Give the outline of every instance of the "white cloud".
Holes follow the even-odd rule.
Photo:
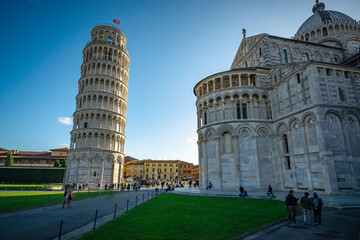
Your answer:
[[[72,119],[68,117],[58,117],[57,120],[60,124],[67,125],[72,125]]]
[[[186,143],[196,143],[197,141],[197,137],[194,137],[186,139]]]
[[[64,143],[65,144],[60,144],[60,146],[69,148],[69,145]]]

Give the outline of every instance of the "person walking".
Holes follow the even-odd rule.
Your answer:
[[[268,190],[268,196],[270,196],[271,194],[272,198],[275,198],[275,195],[274,197],[271,185],[269,185]]]
[[[311,225],[311,221],[310,223],[311,217],[312,202],[311,199],[309,197],[309,193],[307,192],[305,192],[303,197],[301,198],[300,202],[303,210],[304,218],[304,225]]]
[[[299,199],[294,196],[294,191],[292,190],[290,190],[288,195],[287,196],[285,200],[285,202],[287,206],[289,216],[289,220],[295,223],[296,223],[296,221],[295,217],[297,213],[297,203]]]
[[[317,192],[314,192],[313,195],[313,197],[311,198],[313,210],[314,210],[314,219],[315,225],[321,225],[321,220],[322,210],[323,202],[321,198],[319,197],[318,196]]]
[[[63,209],[65,204],[67,201],[67,197],[66,199],[67,193],[67,186],[65,186],[64,197],[62,205],[62,207]]]
[[[69,187],[67,191],[66,197],[65,197],[67,200],[67,204],[68,208],[71,208],[71,204],[70,204],[73,197],[73,191],[72,187]]]

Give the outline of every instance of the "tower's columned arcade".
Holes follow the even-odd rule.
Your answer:
[[[76,107],[73,117],[73,129],[71,132],[71,137],[70,150],[68,156],[68,166],[66,172],[65,183],[88,183],[90,189],[103,189],[105,184],[120,183],[123,179],[125,135],[128,86],[130,58],[126,46],[127,41],[125,36],[118,28],[108,25],[99,25],[94,28],[91,33],[92,39],[88,42],[83,51],[83,63],[81,67],[81,77],[78,82],[78,94],[76,97]]]

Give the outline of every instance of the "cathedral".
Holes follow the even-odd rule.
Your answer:
[[[202,189],[210,182],[215,190],[238,190],[240,184],[248,190],[264,190],[270,183],[275,190],[282,191],[293,189],[299,191],[319,191],[330,194],[360,190],[360,32],[360,23],[343,13],[325,9],[325,4],[317,0],[312,9],[313,14],[303,23],[292,38],[286,38],[264,34],[247,37],[244,29],[244,37],[232,63],[230,70],[213,74],[201,80],[194,88],[194,93],[197,97],[198,153],[200,168],[200,180]]]

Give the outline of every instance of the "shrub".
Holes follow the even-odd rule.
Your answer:
[[[5,166],[13,166],[13,157],[11,153],[8,153],[7,157],[5,161]]]
[[[60,165],[60,164],[59,160],[55,160],[54,165],[54,167],[59,167]]]
[[[65,158],[62,162],[60,167],[61,167],[65,168],[66,166],[66,160]]]

